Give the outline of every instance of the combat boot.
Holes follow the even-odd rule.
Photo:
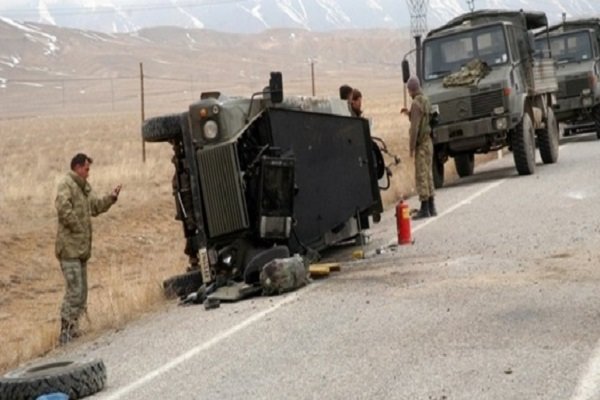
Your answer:
[[[82,332],[79,327],[79,320],[77,319],[75,319],[71,322],[70,327],[70,335],[72,339],[74,339],[82,336]]]
[[[71,334],[71,328],[72,324],[68,321],[64,319],[61,319],[61,328],[59,336],[59,343],[60,345],[64,345],[70,342],[73,338]]]
[[[437,216],[437,212],[435,207],[434,198],[433,196],[428,199],[428,207],[430,216],[434,216],[433,217]]]
[[[430,217],[429,204],[429,200],[425,200],[427,201],[421,201],[421,207],[419,211],[414,215],[412,217],[413,220],[416,220]]]

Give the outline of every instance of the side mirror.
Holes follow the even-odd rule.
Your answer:
[[[282,76],[281,72],[271,72],[270,74],[269,89],[271,102],[275,104],[283,102],[283,89]]]
[[[403,82],[406,84],[408,80],[410,77],[410,68],[408,60],[407,61],[406,59],[402,61],[401,66],[402,70],[402,74]]]
[[[528,37],[529,51],[532,56],[535,51],[536,46],[535,45],[535,36],[533,32],[529,31],[528,33]]]

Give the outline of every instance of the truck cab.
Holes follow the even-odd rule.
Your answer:
[[[549,52],[556,61],[557,69],[558,91],[556,95],[556,102],[553,107],[557,120],[565,124],[564,131],[565,137],[575,133],[595,130],[600,140],[600,19],[595,19],[581,19],[562,22],[549,28],[549,39],[543,31],[536,35],[536,48],[539,54]]]

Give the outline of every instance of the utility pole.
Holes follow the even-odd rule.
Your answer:
[[[140,71],[140,79],[141,101],[141,125],[142,127],[145,119],[145,115],[144,92],[144,82],[143,63],[141,62],[139,63]],[[145,142],[142,136],[142,160],[145,164],[146,159]]]
[[[311,76],[312,92],[312,96],[314,97],[316,95],[315,86],[314,63],[314,59],[313,58],[309,58],[310,67],[311,71]]]
[[[469,8],[470,13],[471,12],[474,12],[475,8],[474,1],[476,0],[467,0],[467,4]]]

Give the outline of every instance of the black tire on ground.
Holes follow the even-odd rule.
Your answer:
[[[595,123],[597,139],[600,139],[600,104],[599,106],[595,106],[597,107],[593,109],[592,114]]]
[[[142,136],[144,141],[149,142],[164,142],[176,139],[182,135],[182,126],[181,124],[185,122],[184,118],[182,114],[173,114],[164,116],[156,117],[145,120],[142,127]]]
[[[183,274],[174,276],[162,282],[165,295],[168,298],[179,297],[183,297],[197,291],[202,284],[202,278],[200,270],[194,270]]]
[[[535,173],[535,133],[531,119],[528,113],[524,113],[522,121],[514,130],[512,140],[512,146],[515,165],[517,170],[520,175],[529,175]]]
[[[434,188],[438,189],[442,187],[444,183],[444,161],[440,159],[435,150],[434,151],[432,166],[433,178]]]
[[[61,392],[67,394],[70,400],[84,398],[103,389],[107,378],[105,365],[101,359],[93,359],[82,361],[60,361],[32,366],[27,368],[18,369],[0,377],[0,399],[21,400],[32,400],[44,394]]]
[[[458,173],[459,177],[465,177],[473,175],[474,169],[474,153],[463,153],[461,154],[457,154],[454,158],[455,165],[457,173]]]
[[[559,149],[559,128],[553,110],[549,107],[546,122],[546,129],[538,131],[538,139],[539,151],[543,162],[546,164],[556,163],[558,159]]]

